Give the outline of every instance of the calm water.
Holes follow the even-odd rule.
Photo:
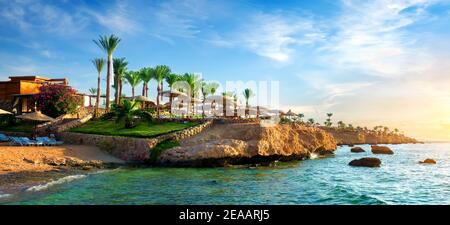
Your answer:
[[[395,155],[377,155],[382,161],[382,168],[355,168],[347,165],[352,159],[373,155],[369,153],[351,154],[348,146],[337,149],[335,157],[280,164],[276,167],[240,168],[214,168],[208,169],[172,168],[120,169],[103,173],[93,174],[83,177],[74,177],[43,187],[38,187],[20,194],[0,199],[3,203],[22,204],[450,204],[450,144],[418,144],[414,145],[395,145],[389,146],[395,151]],[[421,165],[417,162],[426,158],[433,158],[439,163],[435,165]],[[364,149],[369,150],[370,146],[362,145]]]

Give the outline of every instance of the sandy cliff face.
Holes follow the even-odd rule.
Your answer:
[[[160,155],[158,162],[164,165],[197,166],[205,166],[231,164],[249,163],[261,161],[276,160],[301,159],[308,158],[312,153],[321,154],[328,154],[333,152],[336,148],[336,144],[335,140],[329,133],[317,128],[308,127],[297,125],[278,125],[271,127],[263,127],[256,123],[250,123],[246,124],[219,124],[213,126],[196,136],[183,140],[181,146],[167,150]]]
[[[388,134],[380,134],[372,133],[361,131],[345,131],[327,128],[320,128],[325,130],[333,136],[336,140],[337,144],[341,145],[342,144],[391,144],[414,143],[418,143],[418,141],[413,138],[410,138],[402,135]]]

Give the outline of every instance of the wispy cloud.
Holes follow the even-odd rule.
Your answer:
[[[317,26],[314,20],[303,17],[291,15],[280,12],[271,14],[263,13],[259,13],[253,16],[248,23],[238,30],[239,35],[237,41],[241,43],[242,46],[259,55],[280,62],[284,62],[289,61],[294,50],[294,46],[311,44],[323,40],[325,35]]]
[[[9,1],[0,1],[0,18],[2,18],[3,22],[9,23],[14,25],[21,30],[25,32],[35,33],[37,31],[44,31],[60,35],[70,35],[78,32],[87,26],[88,20],[82,15],[76,12],[74,13],[68,12],[61,9],[44,1],[16,0]]]
[[[133,19],[135,16],[131,7],[127,2],[123,1],[116,1],[112,4],[107,4],[101,11],[97,11],[93,9],[84,8],[82,11],[94,18],[94,21],[101,25],[103,27],[113,32],[120,34],[135,34],[142,31],[142,25],[137,22],[137,20]]]

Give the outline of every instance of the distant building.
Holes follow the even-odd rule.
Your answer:
[[[64,78],[58,79],[53,79],[36,76],[11,76],[9,81],[0,81],[0,108],[12,111],[18,114],[25,112],[31,112],[34,108],[30,104],[34,95],[39,93],[39,89],[42,85],[47,84],[59,84],[68,85],[68,80]]]

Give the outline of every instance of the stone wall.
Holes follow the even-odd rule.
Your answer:
[[[166,134],[153,138],[137,138],[127,137],[111,136],[65,132],[56,133],[58,138],[69,144],[80,144],[97,146],[101,149],[119,158],[129,162],[141,162],[149,158],[152,147],[153,148],[159,143],[166,140],[182,140],[186,138],[198,134],[213,124],[211,120],[206,122],[183,130]]]

